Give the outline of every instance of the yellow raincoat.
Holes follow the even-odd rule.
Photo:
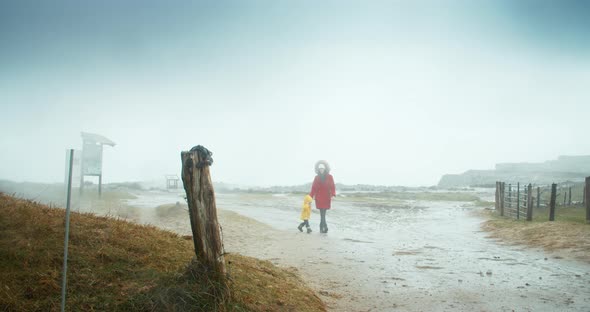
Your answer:
[[[306,195],[304,199],[304,202],[302,207],[301,216],[300,215],[301,220],[308,220],[310,217],[311,211],[311,207],[312,197],[308,195]]]

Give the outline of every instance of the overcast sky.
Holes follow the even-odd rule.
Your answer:
[[[589,155],[590,75],[590,1],[270,1],[51,1],[1,1],[0,11],[0,180],[63,182],[65,149],[82,147],[81,131],[101,134],[118,144],[104,149],[103,182],[162,180],[165,174],[180,174],[180,152],[200,143],[213,151],[212,180],[247,185],[294,185],[313,181],[315,160],[326,159],[331,164],[336,182],[394,185],[435,185],[444,173],[461,173],[470,169],[492,169],[497,162],[544,161],[562,155]]]

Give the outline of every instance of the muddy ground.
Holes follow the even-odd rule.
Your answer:
[[[507,245],[491,237],[479,227],[485,219],[475,211],[483,209],[470,202],[398,200],[378,198],[336,197],[333,210],[328,212],[329,234],[319,234],[319,213],[314,210],[311,221],[313,232],[309,234],[299,232],[296,228],[302,199],[296,195],[246,194],[217,194],[217,204],[227,252],[234,252],[269,260],[280,266],[296,268],[308,284],[314,288],[332,311],[478,311],[587,311],[590,304],[590,264],[520,245]],[[185,235],[191,233],[181,193],[156,192],[137,194],[137,199],[128,201],[129,205],[142,208],[138,221],[151,223]],[[169,208],[156,207],[177,202],[179,209]]]

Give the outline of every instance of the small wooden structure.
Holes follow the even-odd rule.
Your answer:
[[[83,144],[80,179],[80,193],[83,193],[84,181],[84,176],[98,176],[99,180],[98,192],[100,197],[102,188],[102,157],[103,145],[115,146],[115,143],[109,139],[101,135],[92,133],[80,132],[83,140]]]
[[[165,175],[166,183],[166,188],[169,189],[177,189],[178,187],[178,181],[180,180],[178,176],[176,175]]]

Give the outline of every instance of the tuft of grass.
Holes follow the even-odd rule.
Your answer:
[[[300,287],[305,284],[298,275],[295,269],[288,270],[284,269],[278,270],[270,261],[264,261],[236,254],[233,254],[228,257],[230,272],[232,279],[231,283],[232,287],[232,295],[235,301],[241,303],[242,307],[248,310],[260,311],[259,307],[264,307],[263,311],[300,311],[304,312],[321,311],[325,311],[325,305],[317,295],[307,287]]]
[[[585,207],[581,204],[577,204],[570,206],[556,206],[555,213],[555,220],[560,221],[576,223],[582,224],[586,224],[585,215]],[[547,207],[537,209],[533,209],[533,221],[543,222],[549,220],[550,209]]]
[[[585,206],[581,204],[577,204],[570,206],[556,206],[555,211],[555,221],[564,222],[576,223],[581,224],[586,224],[585,215]],[[533,218],[532,222],[548,222],[549,220],[550,211],[549,207],[540,207],[539,209],[535,208],[533,210]],[[507,215],[503,218],[499,216],[499,212],[493,211],[492,216],[496,219],[504,218],[509,219],[517,218],[509,213],[514,213],[512,212],[508,212],[509,207],[506,207],[506,213]],[[521,208],[520,222],[521,221],[526,219],[526,212]],[[489,208],[494,208],[494,203],[490,202]]]
[[[173,276],[169,276],[159,280],[158,284],[147,292],[139,293],[122,305],[122,310],[139,311],[227,311],[240,310],[241,304],[231,301],[230,290],[228,287],[227,279],[216,274],[194,258],[183,271]]]
[[[294,273],[275,267],[267,262],[237,255],[226,255],[229,271],[229,296],[221,299],[215,296],[218,286],[191,260],[194,255],[193,242],[173,233],[150,226],[139,225],[115,218],[99,217],[91,214],[71,212],[68,270],[67,275],[67,311],[210,311],[217,310],[240,311],[326,311],[323,303]],[[29,200],[22,200],[0,193],[0,311],[56,311],[60,308],[63,255],[65,209],[52,208]]]

